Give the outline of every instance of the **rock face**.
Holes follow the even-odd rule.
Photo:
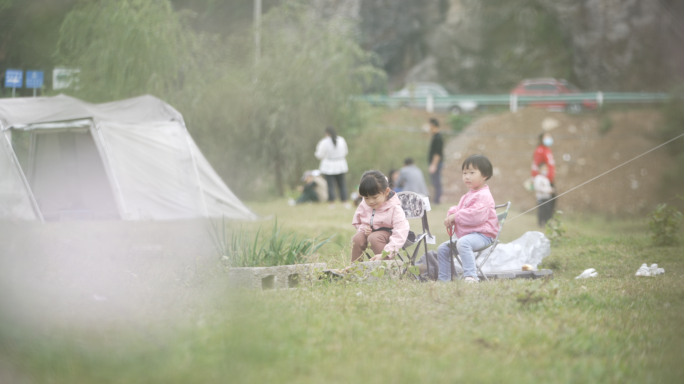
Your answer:
[[[312,4],[317,12],[324,17],[342,16],[357,20],[360,26],[360,40],[363,47],[376,53],[379,59],[379,63],[387,72],[391,81],[396,82],[401,85],[405,76],[412,68],[425,60],[429,54],[429,41],[434,32],[446,19],[449,8],[449,0],[426,1],[404,0],[312,0]]]
[[[587,90],[666,90],[673,82],[684,81],[684,49],[684,2],[673,0],[537,0],[533,1],[503,0],[446,0],[432,1],[398,0],[310,0],[323,17],[344,16],[359,21],[361,45],[377,54],[393,85],[398,86],[407,81],[440,81],[456,92],[487,91],[506,91],[522,78],[547,76],[568,78]]]
[[[543,0],[543,4],[558,20],[563,30],[570,38],[573,55],[573,73],[586,87],[621,90],[662,89],[672,82],[673,78],[684,80],[683,64],[684,60],[681,48],[684,43],[684,25],[680,23],[684,15],[684,3],[675,1],[649,0]]]

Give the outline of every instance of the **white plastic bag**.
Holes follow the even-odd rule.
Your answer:
[[[487,261],[483,268],[483,272],[487,274],[506,271],[521,271],[524,264],[530,264],[536,269],[543,259],[550,254],[550,241],[543,233],[535,231],[529,231],[519,238],[509,243],[500,243]],[[457,270],[461,270],[460,265],[456,264]]]

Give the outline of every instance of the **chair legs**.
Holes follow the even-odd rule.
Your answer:
[[[486,262],[489,256],[493,251],[493,247],[488,247],[487,249],[480,251],[475,254],[475,266],[478,273],[487,281],[490,280],[482,270],[482,268]],[[454,244],[448,248],[450,248],[452,259],[452,282],[454,279],[454,273],[455,265],[453,260],[456,259],[463,270],[463,264],[458,254],[455,250],[455,244]],[[483,253],[488,251],[488,253],[481,263],[478,263],[478,261],[481,257]],[[457,279],[464,279],[464,274],[460,273]]]

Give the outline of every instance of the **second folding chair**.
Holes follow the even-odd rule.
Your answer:
[[[507,202],[506,204],[496,205],[494,209],[500,209],[505,207],[505,210],[501,213],[497,214],[498,224],[499,230],[496,237],[491,244],[483,248],[474,251],[475,255],[475,264],[478,274],[482,276],[485,280],[489,280],[485,273],[482,270],[482,268],[496,248],[499,243],[499,237],[501,233],[509,210],[512,202]],[[449,233],[450,239],[450,246],[449,246],[452,258],[451,263],[451,272],[452,276],[451,279],[454,280],[456,271],[455,266],[454,259],[463,267],[461,259],[456,249],[456,242],[452,241],[452,233]],[[458,279],[464,278],[462,272]]]

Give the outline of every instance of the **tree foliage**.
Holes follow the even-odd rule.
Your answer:
[[[168,0],[109,0],[93,1],[81,0],[62,22],[56,54],[57,65],[80,69],[79,87],[71,91],[78,96],[92,102],[101,102],[136,96],[147,93],[173,100],[176,93],[184,90],[184,85],[192,83],[186,78],[196,76],[198,38],[183,22],[183,15],[175,12]]]
[[[229,41],[225,60],[226,66],[218,73],[216,83],[202,94],[195,113],[196,125],[205,128],[221,126],[211,133],[201,132],[200,141],[213,153],[224,153],[220,167],[229,180],[240,180],[248,185],[250,190],[262,190],[274,179],[276,192],[282,195],[287,185],[296,183],[302,169],[318,167],[313,154],[316,142],[323,137],[324,128],[329,125],[336,127],[342,135],[351,134],[361,126],[356,104],[351,97],[360,93],[363,83],[374,77],[383,77],[380,71],[371,65],[372,56],[360,48],[354,39],[352,26],[341,20],[323,20],[310,13],[299,3],[291,2],[270,11],[262,21],[260,59],[256,63],[252,34],[245,34]]]

